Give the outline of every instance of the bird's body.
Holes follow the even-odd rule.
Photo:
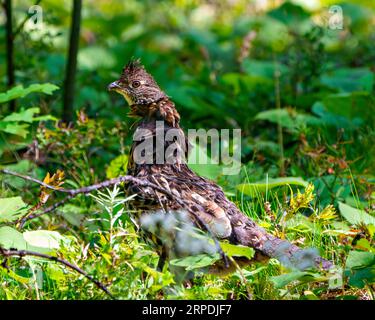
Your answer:
[[[109,89],[116,91],[124,95],[130,106],[130,115],[142,118],[135,132],[128,167],[128,174],[161,187],[168,191],[168,195],[149,187],[132,184],[127,184],[127,193],[138,195],[138,199],[131,203],[132,208],[138,211],[143,215],[155,212],[174,212],[183,210],[188,213],[190,219],[198,228],[207,229],[215,237],[219,239],[225,239],[234,244],[240,244],[251,247],[256,250],[255,260],[262,260],[266,257],[286,258],[290,263],[294,259],[304,259],[304,251],[298,247],[284,240],[279,239],[268,233],[245,215],[230,201],[226,197],[221,188],[215,183],[194,173],[188,166],[186,162],[189,143],[179,124],[180,117],[172,100],[164,94],[153,79],[138,62],[131,61],[124,69],[120,80],[110,85]],[[313,263],[317,266],[329,267],[330,263],[317,256],[312,258]],[[169,135],[169,139],[164,138]]]

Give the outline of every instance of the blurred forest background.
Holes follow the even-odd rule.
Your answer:
[[[31,182],[4,174],[0,175],[0,248],[30,249],[66,258],[106,285],[116,298],[129,299],[373,299],[375,274],[374,221],[375,85],[375,1],[336,1],[164,0],[35,1],[1,0],[0,34],[0,168],[31,176],[57,186],[63,179],[65,188],[78,188],[125,174],[133,121],[126,116],[128,108],[122,97],[107,92],[107,85],[118,78],[124,64],[132,57],[139,58],[175,103],[181,115],[183,128],[238,128],[242,130],[241,173],[234,176],[223,176],[221,165],[197,165],[193,167],[197,172],[218,182],[237,205],[270,232],[304,247],[314,247],[339,267],[338,285],[333,285],[335,275],[314,271],[289,270],[275,260],[265,265],[254,265],[225,277],[208,275],[200,270],[212,262],[212,257],[195,257],[170,263],[198,271],[191,284],[181,283],[167,267],[161,272],[156,270],[158,255],[139,238],[123,204],[128,201],[117,187],[97,192],[90,196],[81,195],[50,212],[20,224],[18,218],[37,214],[63,198],[60,194],[50,192]],[[41,257],[24,257],[20,260],[9,257],[0,267],[0,299],[100,299],[108,296],[82,275]]]

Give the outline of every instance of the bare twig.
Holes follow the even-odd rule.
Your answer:
[[[68,196],[61,200],[48,207],[42,211],[41,212],[29,215],[27,215],[23,217],[17,222],[15,223],[19,223],[19,227],[22,228],[23,228],[24,224],[28,221],[39,217],[54,210],[58,207],[65,204],[68,201],[74,197],[73,195],[68,195]]]
[[[96,190],[108,187],[117,184],[124,182],[131,182],[140,186],[149,187],[153,189],[161,192],[176,200],[180,204],[184,204],[181,200],[176,198],[172,193],[157,185],[150,182],[133,177],[128,175],[115,178],[108,180],[89,186],[76,189],[67,189],[53,186],[43,182],[35,178],[29,176],[23,175],[13,171],[6,169],[1,169],[0,172],[1,173],[15,176],[28,181],[31,181],[52,190],[60,192],[67,193],[73,196],[80,194],[86,194]]]
[[[46,259],[60,263],[82,275],[92,282],[100,289],[103,291],[113,299],[115,299],[108,289],[104,284],[99,281],[95,279],[85,271],[69,262],[61,258],[45,254],[32,251],[24,250],[8,250],[0,247],[0,255],[7,257],[16,256],[20,257],[31,256],[38,257]]]

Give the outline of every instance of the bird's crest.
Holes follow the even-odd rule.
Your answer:
[[[140,71],[140,70],[145,71],[144,67],[141,63],[140,59],[139,58],[137,59],[132,58],[125,66],[122,71],[122,77],[128,77]]]

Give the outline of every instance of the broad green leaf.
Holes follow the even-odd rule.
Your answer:
[[[23,233],[23,236],[26,242],[32,246],[49,249],[59,249],[62,242],[67,242],[67,239],[55,231],[43,230],[37,230],[35,231],[27,231]]]
[[[297,112],[293,110],[283,109],[272,109],[270,110],[262,111],[255,116],[255,120],[264,120],[269,121],[273,123],[279,124],[283,127],[292,130],[294,130],[304,125],[318,125],[322,123],[320,119],[314,116]]]
[[[33,162],[24,159],[16,163],[4,166],[2,168],[17,172],[21,174],[30,175],[34,176],[39,179],[43,179],[45,177],[45,173],[43,169],[38,167]],[[15,188],[23,188],[31,183],[27,181],[10,175],[2,175],[1,178],[3,182]]]
[[[364,91],[371,92],[374,82],[374,73],[368,68],[341,68],[325,74],[321,78],[321,82],[326,85],[344,92]]]
[[[244,193],[245,194],[253,197],[259,194],[260,193],[265,193],[267,189],[268,190],[272,189],[276,187],[291,185],[296,185],[300,186],[307,187],[308,183],[301,178],[297,177],[285,177],[281,178],[269,179],[268,183],[264,182],[249,183],[241,184],[236,187],[239,191]]]
[[[375,218],[364,211],[363,210],[359,210],[339,201],[339,208],[340,212],[345,219],[350,223],[354,225],[358,225],[363,224],[367,225],[371,224],[375,226]]]
[[[227,242],[220,242],[220,245],[222,249],[225,254],[231,257],[245,257],[249,259],[252,259],[254,255],[255,251],[251,248],[246,246],[238,245],[231,244]]]
[[[375,265],[371,265],[373,266],[356,269],[346,270],[344,274],[346,276],[350,279],[349,280],[348,284],[355,287],[362,288],[367,284],[374,284],[375,282]]]
[[[370,252],[354,251],[350,251],[349,255],[346,261],[346,268],[350,269],[361,268],[369,266],[375,265],[375,253]]]
[[[293,281],[299,280],[306,276],[310,275],[310,273],[306,272],[298,271],[294,271],[289,273],[271,277],[271,280],[274,284],[276,288],[281,288]]]
[[[24,138],[28,135],[29,131],[25,129],[29,128],[29,125],[27,124],[21,124],[10,122],[0,121],[0,131],[20,136]]]
[[[26,88],[25,88],[21,85],[15,87],[11,89],[4,93],[0,93],[0,103],[3,103],[17,98],[21,98],[33,92],[39,92],[44,93],[50,95],[56,90],[60,88],[58,86],[48,83],[44,83],[46,84],[33,84]]]
[[[370,284],[375,282],[375,254],[371,252],[351,251],[347,259],[346,264],[345,276],[349,277],[349,285],[354,286],[359,288],[363,288],[366,284]]]
[[[284,23],[285,24],[295,28],[298,23],[301,23],[307,20],[310,16],[311,15],[300,6],[292,3],[290,2],[285,2],[280,6],[268,12],[267,15],[271,16],[271,17]]]
[[[305,216],[299,213],[292,216],[288,219],[285,221],[285,225],[288,230],[292,230],[300,232],[311,232],[313,229],[313,223]]]
[[[351,127],[362,124],[364,121],[374,127],[375,121],[374,113],[375,111],[375,98],[371,93],[365,92],[353,92],[349,93],[332,94],[325,97],[322,100],[312,107],[312,111],[324,119],[329,115],[332,120],[341,121],[342,118],[347,120],[349,122],[343,122],[341,126],[339,122],[335,125],[346,128],[347,126]],[[350,123],[354,121],[354,125]]]
[[[71,204],[67,204],[57,209],[57,212],[63,216],[65,220],[72,224],[73,225],[78,227],[82,225],[85,221],[85,217],[83,214],[87,211],[84,207]]]
[[[41,109],[37,108],[28,108],[30,109],[22,110],[17,113],[15,112],[9,115],[2,119],[2,121],[15,122],[27,122],[31,123],[33,120],[34,115],[39,113]]]
[[[185,267],[186,270],[191,270],[199,268],[202,268],[211,265],[221,258],[220,257],[219,254],[210,255],[206,254],[199,254],[199,255],[184,257],[185,258],[174,259],[170,261],[171,264],[176,266]]]
[[[285,74],[289,71],[288,67],[280,63],[275,63],[272,61],[265,61],[249,59],[246,59],[243,63],[243,67],[248,75],[256,76],[261,77],[264,79],[273,79],[276,70],[280,72],[282,76],[283,75]]]
[[[58,249],[61,241],[69,241],[60,235],[56,232],[43,230],[32,231],[26,232],[23,234],[11,227],[7,226],[2,226],[4,227],[0,227],[0,246],[6,249],[26,250],[31,251],[42,253],[51,253],[54,249]],[[53,234],[44,234],[40,235],[41,231],[45,231]]]
[[[28,249],[28,245],[23,237],[22,233],[11,227],[7,226],[2,226],[4,227],[0,227],[0,244],[3,248],[8,249],[15,248],[13,249],[22,250],[26,250]]]
[[[27,209],[27,206],[23,201],[21,197],[17,196],[18,197],[2,198],[0,200],[0,222],[9,222],[13,221],[17,219],[21,216],[26,213]]]

